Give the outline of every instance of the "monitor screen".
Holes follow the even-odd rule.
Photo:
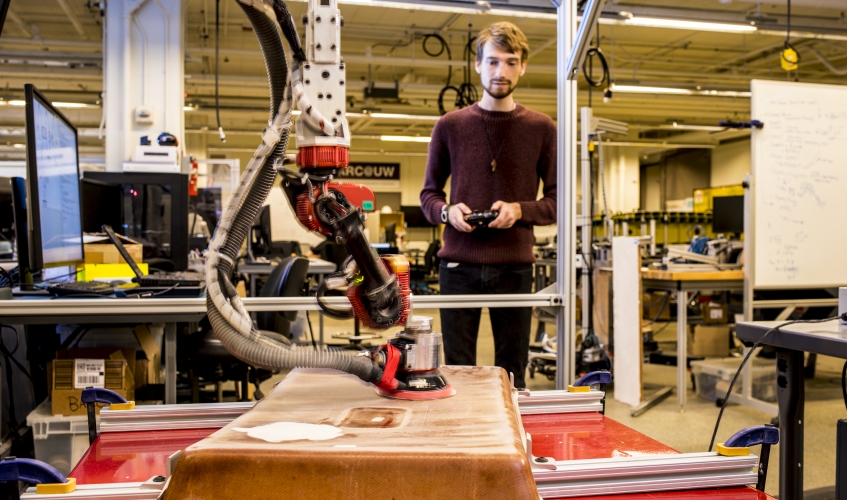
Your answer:
[[[713,217],[712,228],[714,233],[742,233],[744,230],[744,196],[729,196],[725,197],[713,197]]]
[[[28,188],[31,253],[33,257],[31,264],[35,269],[76,264],[84,262],[80,195],[80,181],[77,136],[76,130],[64,116],[49,103],[30,83],[25,86],[27,111],[27,182]]]
[[[430,223],[426,218],[421,207],[419,206],[400,206],[401,210],[404,214],[404,220],[407,227],[414,228],[422,228],[435,227],[435,225]]]

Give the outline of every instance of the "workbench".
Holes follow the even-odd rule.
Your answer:
[[[560,460],[600,459],[644,455],[677,455],[677,451],[597,412],[582,413],[522,415],[524,430],[532,436],[534,455],[551,457]],[[166,474],[168,457],[208,436],[223,426],[223,422],[218,426],[196,429],[160,429],[129,432],[102,432],[68,477],[76,478],[78,484],[109,484],[147,481],[151,477]],[[668,492],[580,497],[586,500],[710,499],[715,500],[773,500],[771,497],[750,487],[735,487],[723,489],[708,489],[678,492]],[[228,403],[228,405],[244,405],[245,411],[252,403]]]
[[[779,498],[803,498],[804,432],[803,428],[805,396],[804,375],[804,352],[820,354],[847,360],[847,327],[840,326],[838,320],[816,324],[802,323],[789,325],[767,335],[761,343],[777,348],[777,396],[779,411],[780,447],[780,479]],[[742,341],[754,343],[760,340],[768,331],[783,323],[775,321],[738,323],[736,327],[737,338]]]
[[[642,280],[642,290],[660,290],[675,293],[677,304],[677,398],[680,411],[684,411],[684,407],[686,403],[688,381],[687,360],[687,342],[688,326],[687,303],[691,292],[709,290],[732,291],[743,291],[743,282],[744,278],[742,270],[715,271],[676,271],[644,269],[641,274]],[[645,409],[656,403],[658,399],[668,394],[667,390],[660,390],[652,397],[642,403],[639,408]]]

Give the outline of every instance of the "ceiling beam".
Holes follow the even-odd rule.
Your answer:
[[[23,31],[26,36],[31,37],[34,35],[27,25],[19,15],[10,8],[7,11],[7,17]]]
[[[86,34],[81,22],[71,8],[67,1],[68,0],[56,0],[59,5],[64,12],[68,19],[82,39],[87,39]]]

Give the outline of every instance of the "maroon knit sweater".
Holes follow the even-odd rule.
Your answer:
[[[521,203],[522,218],[510,229],[478,228],[469,233],[460,232],[448,223],[444,231],[444,245],[438,256],[446,260],[479,264],[518,264],[535,262],[532,248],[535,241],[532,229],[533,225],[548,225],[556,222],[556,130],[554,122],[547,116],[519,105],[511,112],[486,111],[476,105],[446,114],[435,125],[430,143],[425,181],[421,196],[422,208],[430,223],[441,223],[441,208],[447,203],[444,188],[450,177],[450,204],[465,203],[471,210],[487,210],[498,200]],[[543,182],[543,199],[537,200],[539,182]],[[492,171],[491,162],[496,155],[497,170]]]

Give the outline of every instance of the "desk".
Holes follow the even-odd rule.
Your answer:
[[[803,498],[803,477],[804,433],[803,428],[805,395],[804,378],[804,352],[822,354],[847,360],[847,330],[840,328],[838,320],[819,324],[796,324],[790,325],[770,334],[761,344],[777,347],[777,395],[779,411],[780,449],[780,479],[779,498]],[[737,338],[747,342],[757,342],[770,329],[778,326],[782,322],[747,322],[736,324]]]
[[[683,411],[686,402],[687,378],[687,304],[689,297],[689,292],[706,290],[743,291],[743,270],[719,271],[673,271],[651,270],[642,270],[642,289],[662,290],[675,293],[677,302],[677,394],[680,411]],[[643,404],[652,402],[649,398]]]

